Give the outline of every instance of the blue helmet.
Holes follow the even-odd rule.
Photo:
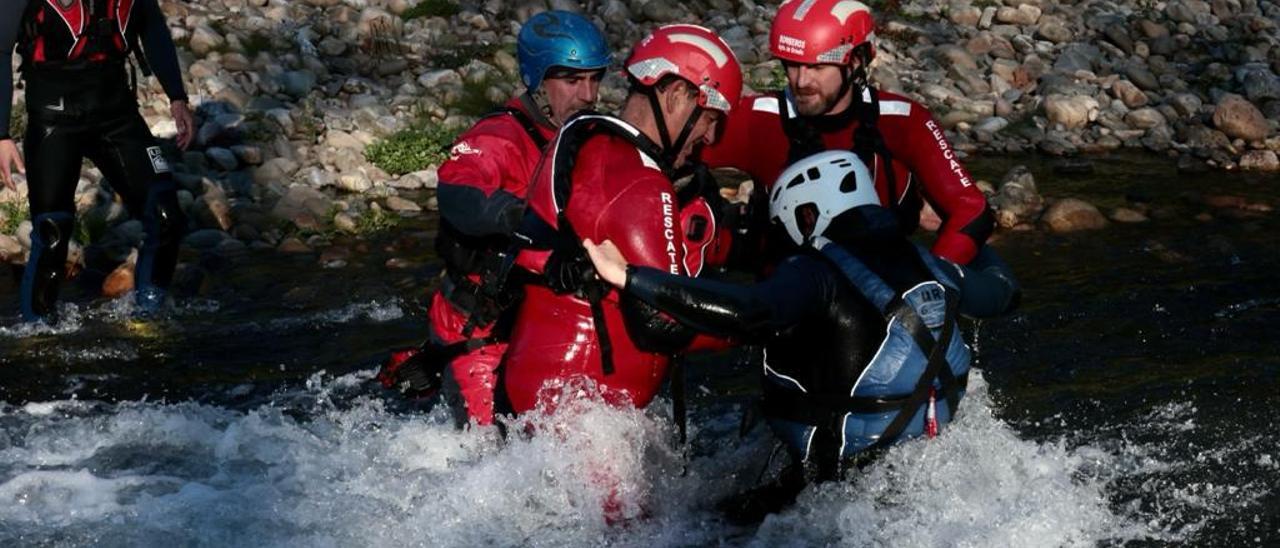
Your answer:
[[[612,60],[612,54],[602,33],[590,20],[573,12],[555,10],[537,13],[524,23],[518,35],[517,51],[523,83],[530,90],[535,90],[540,86],[549,68],[556,66],[585,70],[601,69],[609,66]]]

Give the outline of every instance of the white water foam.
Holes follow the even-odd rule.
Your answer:
[[[279,399],[289,401],[242,412],[198,404],[53,402],[0,409],[0,545],[89,542],[110,545],[388,546],[393,545],[460,546],[669,545],[741,544],[762,546],[827,544],[913,546],[1078,545],[1150,535],[1145,528],[1109,511],[1104,481],[1087,472],[1093,467],[1112,468],[1106,451],[1024,441],[993,416],[983,380],[975,374],[960,420],[936,440],[902,445],[848,483],[809,487],[794,508],[767,519],[757,530],[731,527],[712,509],[716,501],[751,482],[769,443],[761,436],[743,446],[733,437],[715,441],[711,454],[687,460],[670,443],[671,425],[655,411],[617,410],[592,401],[572,405],[553,418],[532,419],[533,436],[516,435],[502,444],[492,430],[455,431],[443,409],[423,415],[390,413],[379,398],[362,392],[367,373],[325,381],[317,375],[304,389]],[[610,525],[601,509],[611,500],[622,523]]]
[[[18,317],[10,317],[7,326],[0,326],[0,339],[5,337],[17,339],[73,334],[77,332],[90,323],[113,324],[126,324],[134,320],[137,311],[132,292],[118,298],[81,305],[69,302],[60,302],[56,304],[58,322],[52,325],[41,322],[24,322]],[[183,299],[167,302],[157,313],[152,315],[148,321],[152,323],[164,323],[170,320],[192,317],[213,313],[221,309],[221,304],[216,301],[208,299]]]

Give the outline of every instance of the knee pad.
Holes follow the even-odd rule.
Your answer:
[[[25,320],[34,321],[48,314],[56,300],[58,288],[64,273],[68,247],[74,230],[75,217],[72,213],[63,211],[42,214],[35,217],[31,235],[32,246],[21,284],[20,296],[22,313]]]

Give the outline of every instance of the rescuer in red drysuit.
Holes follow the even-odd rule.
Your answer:
[[[441,289],[433,295],[429,311],[431,340],[420,348],[397,351],[379,378],[389,387],[404,383],[406,391],[421,394],[433,393],[439,387],[444,364],[449,364],[465,414],[457,413],[458,423],[493,424],[496,369],[507,346],[497,321],[511,302],[508,292],[499,289],[506,281],[495,279],[511,234],[522,217],[527,186],[547,144],[570,116],[595,104],[601,79],[613,56],[602,34],[590,20],[572,12],[550,11],[536,14],[523,25],[516,45],[522,79],[528,91],[482,119],[456,139],[448,160],[439,167],[437,196],[441,216],[436,248],[446,267]],[[415,356],[427,364],[419,368],[407,359]]]
[[[620,117],[581,114],[564,127],[541,164],[529,191],[530,210],[518,234],[530,242],[518,263],[545,276],[546,285],[527,284],[503,368],[505,394],[513,412],[523,412],[541,405],[547,412],[593,383],[607,403],[643,407],[650,403],[665,376],[671,354],[718,344],[719,340],[697,338],[693,332],[637,300],[622,295],[595,278],[581,245],[582,239],[612,239],[628,261],[683,275],[696,275],[717,227],[705,200],[696,197],[683,207],[671,182],[676,168],[689,164],[697,147],[714,142],[717,127],[739,98],[742,82],[739,64],[728,46],[713,32],[695,25],[668,25],[660,28],[637,44],[625,66],[632,86]]]
[[[932,252],[957,264],[968,264],[992,232],[994,219],[982,194],[948,142],[941,127],[923,105],[900,95],[878,90],[868,84],[868,67],[874,55],[874,23],[866,5],[850,0],[798,0],[782,4],[771,26],[770,47],[773,56],[783,61],[789,84],[784,92],[743,97],[725,124],[723,137],[700,155],[710,167],[735,167],[751,175],[759,189],[771,185],[784,168],[799,159],[826,150],[853,150],[872,169],[881,201],[895,211],[904,230],[911,231],[919,224],[923,197],[943,220]],[[758,210],[767,212],[767,199],[760,198]]]

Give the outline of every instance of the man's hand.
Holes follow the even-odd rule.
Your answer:
[[[16,169],[17,173],[25,174],[25,165],[13,139],[0,140],[0,180],[5,188],[16,190],[16,185],[10,172]]]
[[[170,106],[171,114],[177,128],[177,144],[180,149],[185,150],[189,147],[194,138],[194,120],[192,112],[187,101],[173,101]]]
[[[625,287],[627,276],[626,270],[627,264],[620,251],[611,241],[606,240],[597,245],[587,238],[583,244],[595,267],[596,271],[600,278],[613,285],[620,288]]]

